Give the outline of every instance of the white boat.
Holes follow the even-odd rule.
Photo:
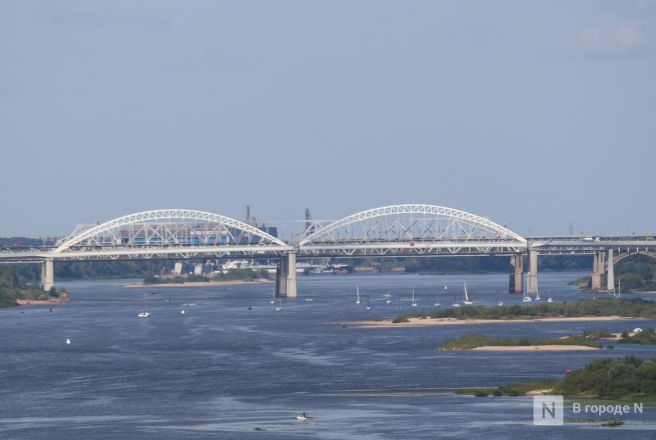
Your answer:
[[[359,290],[359,286],[356,285],[356,302],[354,302],[358,305],[361,304],[360,294]]]
[[[532,298],[528,295],[527,294],[526,285],[527,287],[527,281],[526,277],[523,276],[523,295],[522,302],[526,303],[531,302],[532,302]]]
[[[366,310],[371,310],[372,307],[370,306],[369,302],[369,298],[367,295],[367,299],[366,303],[367,302],[366,306]]]
[[[469,299],[467,290],[466,281],[464,284],[464,299],[463,304],[468,305],[472,305],[473,303],[474,302]]]
[[[70,338],[67,338],[66,341],[66,345],[70,345],[71,343],[71,342]]]
[[[541,299],[540,295],[539,297],[539,293],[540,292],[536,293],[536,295],[534,299],[536,300],[534,301],[540,301]]]
[[[503,306],[504,305],[503,301],[500,301],[496,304],[499,306]]]
[[[383,296],[386,298],[385,303],[387,304],[391,304],[392,300],[391,297],[391,295],[388,290],[388,293],[385,295]]]
[[[454,303],[452,306],[455,308],[458,308],[462,306],[458,303]]]
[[[273,293],[272,291],[272,296],[270,300],[270,304],[275,304],[275,299],[276,295],[275,294],[276,287],[276,283],[274,280]]]
[[[183,315],[186,313],[184,309],[181,309],[181,310],[180,314]]]
[[[438,294],[436,293],[434,306],[436,307],[440,307],[441,303],[440,305],[438,298]]]
[[[313,298],[305,298],[304,300],[307,302],[313,302]]]
[[[551,297],[550,296],[547,300],[548,303],[553,303],[554,301],[555,300]]]
[[[151,315],[151,313],[149,312],[140,312],[138,315],[139,318],[149,318]]]
[[[282,302],[280,297],[278,298],[279,300],[279,305],[275,307],[276,312],[277,311],[281,311],[282,309]]]
[[[296,419],[300,421],[307,421],[312,419],[311,417],[304,412],[300,415],[296,416]]]
[[[417,307],[417,303],[415,299],[415,292],[413,289],[412,294],[412,301],[411,306],[413,307]]]

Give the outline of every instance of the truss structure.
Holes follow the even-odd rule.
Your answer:
[[[308,235],[298,243],[301,254],[346,255],[385,255],[409,253],[414,254],[487,254],[494,253],[509,254],[526,250],[527,240],[508,229],[489,220],[464,211],[440,206],[421,204],[404,204],[381,207],[360,212],[336,221]]]

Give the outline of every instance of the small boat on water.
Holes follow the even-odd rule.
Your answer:
[[[180,313],[182,315],[184,315],[186,313],[184,309],[182,309]]]
[[[67,344],[65,345],[70,345],[71,343],[71,342],[70,338],[67,338],[65,342]]]
[[[553,303],[554,301],[555,300],[551,297],[550,296],[547,300],[547,303]]]
[[[357,284],[356,286],[356,305],[362,304],[361,303],[360,294],[359,290],[359,286]]]
[[[467,290],[466,281],[464,284],[464,299],[463,304],[468,305],[472,305],[473,303],[474,302],[469,299]]]
[[[415,299],[415,292],[413,288],[412,295],[412,301],[411,306],[413,307],[417,307],[417,303]]]
[[[392,297],[390,292],[388,291],[389,292],[385,295],[383,296],[386,298],[385,303],[387,304],[391,304],[392,300]]]
[[[305,298],[304,301],[307,302],[313,302],[313,298]]]
[[[436,292],[434,307],[440,307],[440,303],[438,298],[438,294]]]
[[[369,301],[369,297],[367,296],[366,306],[366,310],[371,310],[372,306],[371,308]]]
[[[276,294],[275,296],[276,285],[274,281],[273,291],[272,292],[272,296],[270,300],[270,304],[275,304]]]
[[[137,316],[140,318],[149,318],[151,315],[151,313],[149,312],[140,312]]]
[[[301,422],[307,421],[313,419],[305,412],[304,412],[300,414],[302,415],[297,415],[296,418],[299,421],[303,421]]]
[[[275,307],[276,312],[277,311],[281,311],[282,309],[282,302],[280,297],[278,298],[279,300],[279,305]]]

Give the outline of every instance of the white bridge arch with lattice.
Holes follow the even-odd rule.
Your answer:
[[[173,257],[192,258],[198,256],[235,256],[282,255],[292,249],[284,242],[252,225],[224,216],[202,211],[182,209],[166,209],[140,212],[123,216],[89,228],[77,231],[60,242],[51,254],[54,259],[82,258],[138,258]]]
[[[388,206],[362,211],[331,223],[313,232],[301,240],[298,245],[300,254],[347,255],[389,255],[402,253],[423,254],[484,254],[497,253],[510,254],[520,252],[527,248],[527,240],[507,228],[482,217],[460,210],[435,205],[421,204],[403,204]]]

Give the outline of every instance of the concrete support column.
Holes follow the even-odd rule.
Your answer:
[[[591,277],[591,291],[598,291],[602,289],[602,280],[604,272],[605,266],[605,253],[602,251],[596,251],[594,255],[593,264],[593,271]]]
[[[281,258],[278,263],[276,273],[276,297],[287,297],[287,282],[288,264],[288,260],[285,258]]]
[[[529,250],[529,270],[527,290],[527,294],[538,294],[538,254],[536,250]]]
[[[42,278],[41,276],[42,283],[42,287],[44,291],[49,291],[54,285],[54,263],[52,259],[48,259],[43,261],[42,266]]]
[[[296,259],[296,253],[293,251],[289,252],[287,260],[288,264],[287,283],[287,298],[297,298],[297,284]]]
[[[523,253],[518,253],[511,257],[511,266],[509,285],[509,292],[512,293],[523,294]]]
[[[609,249],[608,254],[608,265],[607,263],[608,268],[607,273],[607,290],[611,292],[615,289],[614,270],[614,253],[613,249]]]

